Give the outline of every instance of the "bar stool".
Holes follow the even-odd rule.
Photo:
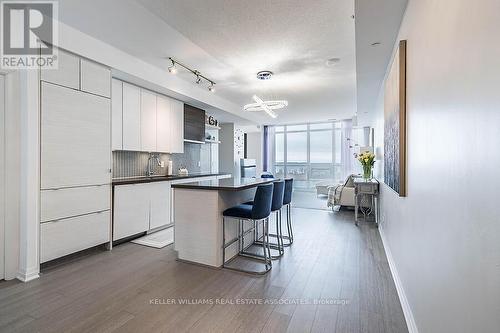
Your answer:
[[[285,247],[290,246],[293,242],[293,238],[292,219],[291,217],[292,213],[291,206],[293,186],[293,178],[287,178],[289,179],[285,179],[285,184],[283,202],[283,206],[286,207],[286,211],[287,227],[288,235],[283,235],[283,239],[285,239],[289,241],[284,245]]]
[[[284,253],[284,247],[282,233],[281,213],[281,209],[283,205],[284,192],[285,188],[285,182],[282,180],[273,181],[273,191],[272,198],[271,213],[275,213],[276,230],[276,234],[269,233],[268,236],[274,237],[277,239],[276,243],[269,243],[270,248],[278,250],[278,254],[270,257],[274,260],[279,259]],[[256,244],[261,244],[259,235],[258,234],[258,228],[255,228],[254,239]],[[253,205],[253,202],[248,202],[247,204]]]
[[[237,271],[254,274],[266,274],[272,267],[271,256],[271,252],[269,244],[268,226],[271,209],[273,193],[273,184],[264,184],[257,187],[254,198],[253,205],[243,204],[227,209],[223,212],[223,263],[221,267]],[[265,270],[259,271],[244,270],[239,268],[226,266],[225,254],[226,248],[235,243],[238,242],[238,256],[242,256],[261,261],[265,263]],[[263,239],[261,243],[264,254],[262,256],[251,253],[245,252],[244,247],[244,236],[250,232],[254,232],[256,226],[258,221],[263,221]],[[227,243],[226,242],[225,222],[226,218],[233,218],[238,220],[238,236]],[[244,231],[242,221],[253,221],[253,226],[250,230]]]

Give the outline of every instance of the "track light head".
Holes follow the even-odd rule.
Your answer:
[[[169,73],[173,74],[177,74],[177,67],[175,66],[175,62],[171,57],[170,60],[172,64],[168,68]]]
[[[209,91],[213,93],[215,92],[215,90],[214,83],[211,83],[211,84],[208,88]]]
[[[197,80],[196,81],[195,80],[196,84],[200,84],[201,82],[201,78],[198,74],[197,76]]]
[[[169,73],[173,74],[177,74],[177,67],[176,69],[175,65],[173,65],[169,67],[168,68]]]

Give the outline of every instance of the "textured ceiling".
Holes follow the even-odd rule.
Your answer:
[[[136,0],[218,61],[218,66],[202,63],[191,63],[189,57],[178,59],[196,67],[218,82],[217,93],[242,106],[251,102],[252,95],[256,94],[265,99],[289,99],[289,108],[280,112],[276,122],[297,122],[307,120],[315,121],[333,118],[349,118],[355,113],[355,56],[354,21],[351,17],[354,12],[354,1],[336,0],[317,0],[313,1],[293,0],[262,0],[246,1],[212,0],[208,1],[190,0]],[[254,77],[259,70],[271,70],[276,74],[270,81],[261,82]],[[330,67],[325,65],[326,60],[333,57],[341,58],[340,64]],[[175,52],[171,56],[178,56]]]
[[[355,38],[354,20],[350,17],[354,14],[354,0],[316,0],[312,1],[294,0],[254,0],[250,1],[196,0],[65,0],[59,2],[59,16],[63,22],[122,50],[157,67],[167,75],[168,56],[174,57],[206,75],[217,82],[217,95],[232,103],[237,109],[228,110],[261,124],[272,123],[287,123],[349,118],[354,114],[356,107]],[[253,93],[265,99],[287,99],[290,105],[274,120],[263,113],[249,115],[243,111],[243,105],[252,102]],[[268,82],[257,81],[255,74],[261,70],[272,70],[276,75]],[[325,65],[326,60],[333,57],[341,58],[341,62],[331,67]],[[179,71],[178,78],[194,81],[192,75]]]

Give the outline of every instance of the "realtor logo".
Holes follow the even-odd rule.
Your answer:
[[[45,69],[57,69],[57,49],[51,46],[57,43],[57,2],[53,1],[1,1],[1,51],[0,55],[1,59],[0,66],[3,69],[37,69],[41,67]]]

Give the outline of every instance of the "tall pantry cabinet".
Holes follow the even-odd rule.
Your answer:
[[[111,76],[109,68],[59,49],[59,66],[57,70],[41,70],[40,75],[41,148],[40,221],[40,262],[45,262],[91,247],[109,242],[110,238],[111,182]]]

